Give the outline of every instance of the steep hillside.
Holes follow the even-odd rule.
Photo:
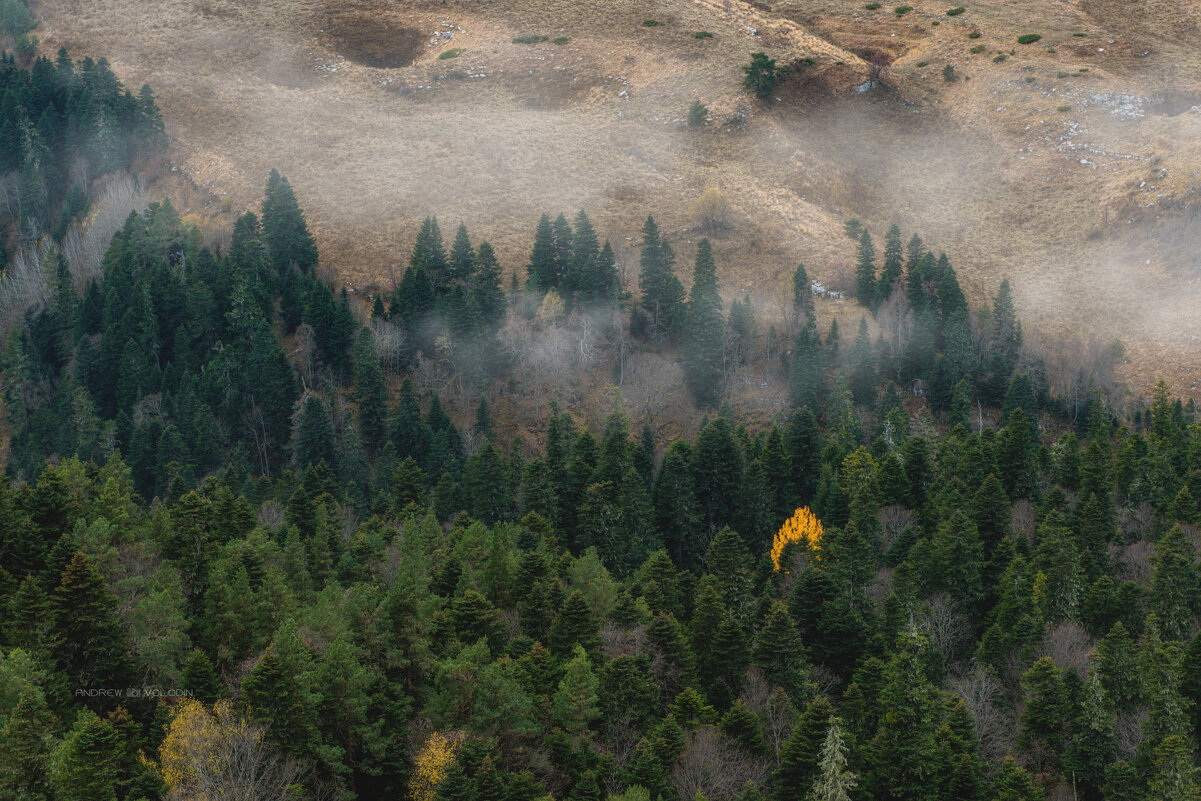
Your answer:
[[[975,301],[993,293],[1002,276],[1013,279],[1020,311],[1035,333],[1124,340],[1130,380],[1141,389],[1162,376],[1187,396],[1196,394],[1198,269],[1192,220],[1201,155],[1201,59],[1193,47],[1201,12],[1197,3],[1027,2],[984,3],[949,17],[947,3],[920,2],[907,14],[840,0],[600,2],[494,0],[470,3],[184,0],[41,0],[35,4],[43,47],[105,53],[126,83],[151,82],[161,99],[176,167],[197,188],[191,210],[220,217],[253,205],[263,173],[276,166],[292,178],[328,261],[352,287],[392,284],[421,218],[431,212],[493,240],[507,270],[522,270],[534,219],[542,212],[588,208],[602,235],[614,239],[628,284],[635,278],[637,227],[653,211],[689,259],[690,202],[708,187],[718,187],[732,205],[733,228],[716,246],[725,296],[751,291],[771,315],[798,259],[819,279],[836,279],[853,261],[852,243],[840,234],[843,219],[859,216],[879,235],[893,221],[951,254]],[[759,49],[798,69],[769,107],[753,103],[741,88],[741,66]],[[682,127],[687,105],[698,98],[709,106],[712,121],[701,131]],[[858,94],[870,62],[886,63],[883,86]],[[749,116],[744,128],[730,122],[743,103]],[[512,40],[533,35],[549,39],[527,45]],[[1017,44],[1021,34],[1040,34],[1033,44]]]

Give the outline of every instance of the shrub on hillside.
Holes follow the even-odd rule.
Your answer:
[[[1018,37],[1017,41],[1020,44],[1030,44],[1038,41],[1041,39],[1041,35],[1037,34],[1026,34]]]

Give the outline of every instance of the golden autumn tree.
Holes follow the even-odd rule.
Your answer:
[[[774,566],[777,571],[781,569],[780,559],[786,546],[792,543],[799,543],[814,551],[819,548],[823,530],[821,523],[808,507],[801,507],[785,522],[775,536],[772,547],[771,556]]]
[[[159,749],[159,771],[173,797],[203,799],[255,799],[259,801],[283,801],[294,796],[304,780],[304,772],[292,758],[273,748],[265,741],[262,727],[235,712],[228,701],[218,701],[210,711],[202,702],[192,699],[179,704],[175,709],[165,737]]]
[[[423,747],[414,762],[414,770],[410,779],[409,794],[411,801],[433,801],[439,786],[446,777],[448,771],[455,759],[462,737],[461,733],[456,732],[448,733],[436,731],[430,733]]]

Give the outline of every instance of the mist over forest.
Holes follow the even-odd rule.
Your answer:
[[[1184,801],[1201,798],[1201,424],[1196,401],[1196,231],[1201,13],[1192,3],[1005,2],[953,8],[816,0],[378,2],[186,0],[0,0],[0,801],[796,801]]]

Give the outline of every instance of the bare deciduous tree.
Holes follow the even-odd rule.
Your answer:
[[[672,785],[678,798],[696,798],[699,792],[712,801],[732,801],[749,781],[759,785],[767,778],[768,766],[766,762],[751,755],[747,750],[713,728],[707,726],[688,733],[684,750],[678,758],[672,770]]]
[[[975,731],[982,755],[992,764],[997,764],[1013,751],[1015,736],[1012,718],[1001,705],[1003,685],[991,670],[978,665],[971,672],[953,679],[949,683],[948,689],[963,699],[975,723]]]
[[[778,765],[780,751],[792,733],[796,718],[796,711],[786,693],[778,687],[772,688],[758,669],[753,667],[748,670],[746,683],[741,697],[751,711],[758,717],[770,752]]]

